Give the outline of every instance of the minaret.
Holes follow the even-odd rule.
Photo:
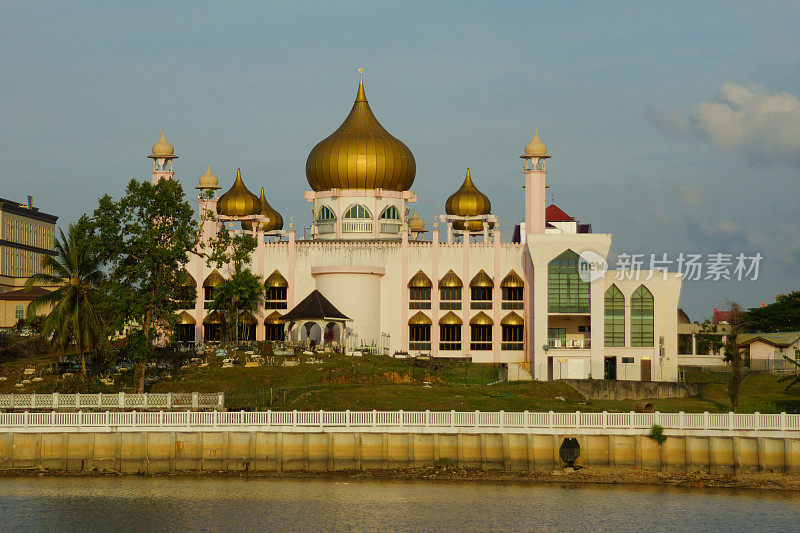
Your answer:
[[[146,157],[153,159],[152,183],[155,185],[162,179],[171,179],[174,175],[172,164],[172,160],[179,157],[174,154],[174,146],[165,139],[164,130],[163,128],[160,139],[153,145],[151,154]]]
[[[195,187],[200,193],[198,198],[199,208],[198,212],[204,243],[218,232],[215,217],[217,200],[216,195],[216,190],[220,189],[217,177],[212,173],[209,162],[206,172],[199,178],[199,183]]]
[[[545,205],[546,173],[545,160],[551,156],[547,153],[547,146],[538,138],[538,129],[536,127],[534,137],[525,147],[524,152],[519,158],[525,159],[525,165],[523,169],[525,194],[525,226],[521,236],[524,242],[525,234],[545,234]]]

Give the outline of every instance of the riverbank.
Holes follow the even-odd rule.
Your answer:
[[[563,484],[623,485],[638,486],[666,486],[703,489],[738,489],[788,491],[800,492],[800,474],[790,474],[771,472],[719,475],[703,473],[667,473],[635,468],[589,467],[576,469],[561,468],[550,471],[511,472],[449,466],[368,470],[263,472],[237,472],[215,471],[146,474],[131,475],[108,469],[76,472],[48,469],[38,467],[0,470],[0,477],[74,477],[78,478],[95,477],[200,478],[357,481],[365,480],[384,481],[412,481],[454,483],[462,483]]]

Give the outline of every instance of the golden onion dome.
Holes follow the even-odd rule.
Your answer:
[[[210,165],[209,161],[208,167],[205,173],[201,176],[199,180],[199,184],[194,188],[198,189],[218,189],[222,188],[219,186],[217,177],[211,172]]]
[[[268,217],[268,222],[261,222],[261,229],[265,232],[283,229],[283,221],[282,217],[275,209],[270,206],[265,197],[264,187],[261,188],[260,205],[260,215]],[[241,224],[243,229],[250,231],[252,228],[252,223],[248,221],[243,221]]]
[[[309,184],[314,191],[335,189],[381,189],[397,191],[410,190],[415,177],[416,165],[413,154],[405,144],[386,131],[374,115],[366,99],[362,79],[359,84],[356,99],[348,116],[335,132],[315,146],[309,154],[306,164],[306,175]]]
[[[522,158],[529,158],[536,157],[544,159],[545,158],[551,158],[547,153],[547,145],[541,141],[538,136],[538,128],[535,128],[534,138],[525,146],[523,155],[519,156]]]
[[[226,216],[246,216],[259,214],[261,209],[260,198],[247,189],[242,179],[240,169],[237,169],[237,177],[232,187],[220,197],[217,203],[217,210],[218,214]]]
[[[153,146],[151,155],[147,156],[148,158],[159,159],[171,159],[179,157],[174,154],[174,146],[166,140],[164,130],[162,127],[162,133],[160,138]]]
[[[410,231],[417,232],[425,232],[425,223],[423,219],[418,215],[416,209],[415,205],[412,215],[408,218],[408,224]]]
[[[472,182],[470,169],[467,168],[465,180],[459,189],[447,199],[445,208],[447,215],[452,215],[466,217],[470,217],[490,214],[491,208],[491,203],[487,196],[478,190]],[[478,220],[473,220],[469,221],[453,221],[453,227],[458,230],[479,231],[483,230],[483,222]],[[492,228],[494,224],[490,222],[488,227]]]

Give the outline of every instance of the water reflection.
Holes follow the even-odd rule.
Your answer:
[[[797,494],[780,492],[682,489],[663,487],[632,486],[404,482],[196,478],[192,477],[126,478],[5,478],[0,484],[0,524],[4,530],[60,530],[127,531],[246,530],[317,531],[321,530],[394,531],[506,531],[535,530],[558,531],[636,531],[649,530],[684,531],[750,531],[757,530],[795,531],[800,510]]]

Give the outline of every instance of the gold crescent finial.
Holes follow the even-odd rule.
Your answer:
[[[364,67],[358,67],[357,70],[360,74],[360,82],[363,82],[363,77]]]

